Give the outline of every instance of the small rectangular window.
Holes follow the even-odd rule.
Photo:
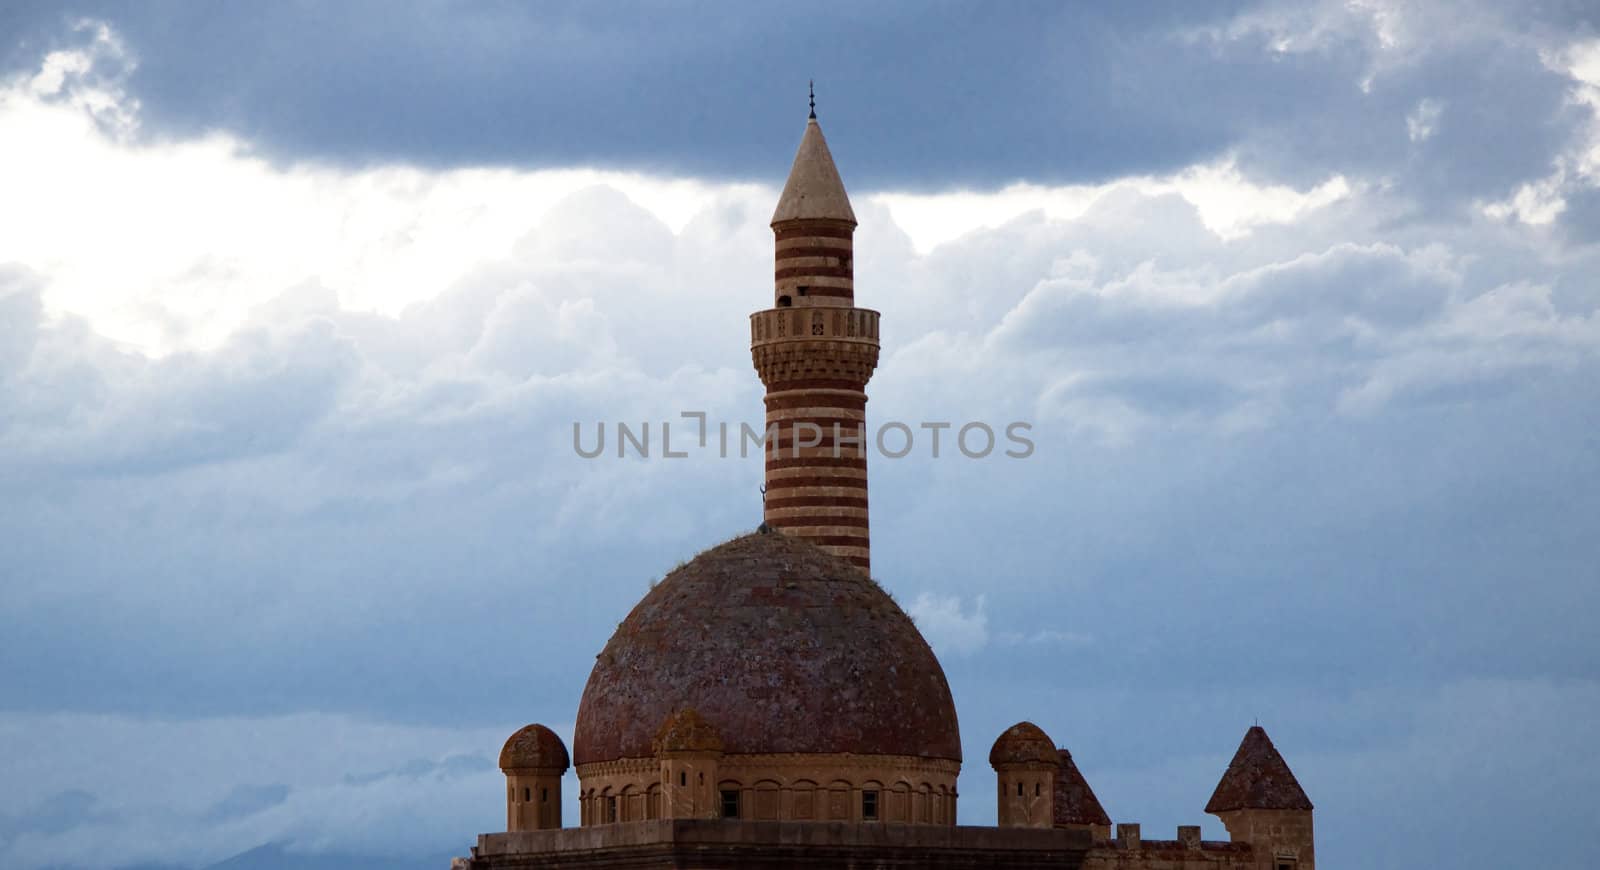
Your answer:
[[[878,820],[878,804],[879,792],[875,790],[864,790],[862,793],[862,816],[863,820]]]
[[[523,801],[527,802],[531,800],[531,796],[530,789],[525,787],[523,795]]]
[[[606,797],[606,811],[608,824],[617,822],[618,808],[617,797]]]
[[[736,819],[740,817],[740,792],[736,790],[721,790],[722,817]]]
[[[540,799],[541,803],[548,803],[548,788],[541,788],[541,795]]]
[[[680,786],[686,786],[686,772],[680,772]]]

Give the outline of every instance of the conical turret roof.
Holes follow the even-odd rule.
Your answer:
[[[1055,780],[1055,795],[1054,825],[1111,825],[1111,820],[1084,777],[1075,764],[1069,751],[1064,748],[1057,751],[1059,768]]]
[[[814,116],[809,119],[781,197],[772,219],[772,224],[797,220],[840,220],[853,225],[857,223],[846,192],[818,122]]]
[[[1255,726],[1248,730],[1204,811],[1213,814],[1242,809],[1312,810],[1313,806],[1284,759],[1278,752],[1263,728]]]

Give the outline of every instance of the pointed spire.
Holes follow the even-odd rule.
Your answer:
[[[1111,820],[1084,777],[1073,761],[1070,752],[1064,748],[1057,751],[1059,767],[1055,780],[1054,824],[1058,826],[1065,825],[1096,825],[1111,826]]]
[[[781,197],[772,219],[772,224],[798,220],[836,220],[855,225],[856,220],[843,184],[813,110],[809,119]]]
[[[1204,811],[1213,814],[1242,809],[1312,810],[1313,806],[1284,759],[1278,752],[1263,728],[1258,725],[1249,728]]]

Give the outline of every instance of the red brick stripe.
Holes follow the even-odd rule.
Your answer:
[[[803,507],[844,507],[868,509],[868,500],[864,497],[838,496],[801,496],[790,498],[768,498],[764,504],[767,509],[777,509]]]
[[[830,451],[826,456],[811,458],[832,460],[831,452],[834,446],[831,437],[825,436],[817,443],[780,435],[767,446],[768,451],[777,451],[780,456],[788,457],[792,455],[792,449],[798,440],[800,450],[811,449]],[[837,448],[841,459],[865,453],[865,445],[871,442],[864,441],[862,445],[843,443]]]
[[[806,266],[804,267],[780,268],[776,269],[774,274],[775,280],[797,277],[824,276],[828,277],[853,278],[853,270],[846,266]]]
[[[808,237],[819,237],[845,239],[849,240],[853,238],[854,229],[846,227],[813,224],[811,225],[789,226],[774,229],[775,241],[783,241],[795,238]]]
[[[862,420],[835,416],[822,416],[821,412],[841,409],[815,407],[808,409],[814,412],[805,416],[776,419],[770,416],[766,419],[768,426],[776,425],[783,431],[794,429],[797,425],[809,423],[820,427],[824,436],[832,436],[834,423],[840,426],[840,435],[863,433],[868,436],[872,435]]]
[[[775,251],[775,261],[780,262],[784,260],[802,257],[817,257],[850,258],[854,250],[849,247],[842,247],[798,246],[789,248],[780,248]]]
[[[810,285],[805,295],[809,297],[823,297],[832,298],[853,299],[853,289],[851,288]]]
[[[824,487],[849,488],[865,490],[867,486],[866,478],[809,476],[797,476],[769,479],[766,484],[769,494],[776,490],[805,487]]]
[[[798,379],[781,382],[781,389],[773,389],[769,392],[788,392],[825,389],[847,390],[855,392],[864,392],[864,383],[856,380],[832,379],[817,379]]]
[[[865,456],[858,456],[854,457],[846,455],[836,458],[829,456],[792,457],[784,456],[766,459],[765,466],[766,470],[773,470],[796,467],[840,467],[866,469],[867,461]]]
[[[820,546],[863,547],[867,545],[867,540],[865,536],[860,537],[852,536],[817,536],[805,538],[811,543]],[[787,523],[772,522],[768,524],[782,528],[787,527]]]

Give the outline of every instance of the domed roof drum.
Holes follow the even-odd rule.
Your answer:
[[[530,724],[520,729],[508,738],[499,756],[499,767],[504,770],[517,769],[558,769],[564,772],[570,766],[568,752],[558,735],[545,726],[538,724]]]
[[[1053,742],[1042,729],[1030,722],[1024,721],[1010,727],[998,737],[992,747],[989,758],[991,766],[1026,763],[1038,763],[1054,766],[1058,764],[1058,756]]]
[[[655,732],[670,714],[690,706],[715,729],[727,754],[844,753],[909,756],[961,760],[959,730],[949,687],[937,659],[908,616],[880,587],[853,565],[810,544],[778,532],[747,534],[705,552],[662,579],[634,608],[599,655],[580,702],[574,738],[575,761],[580,765],[617,759],[652,757]]]

